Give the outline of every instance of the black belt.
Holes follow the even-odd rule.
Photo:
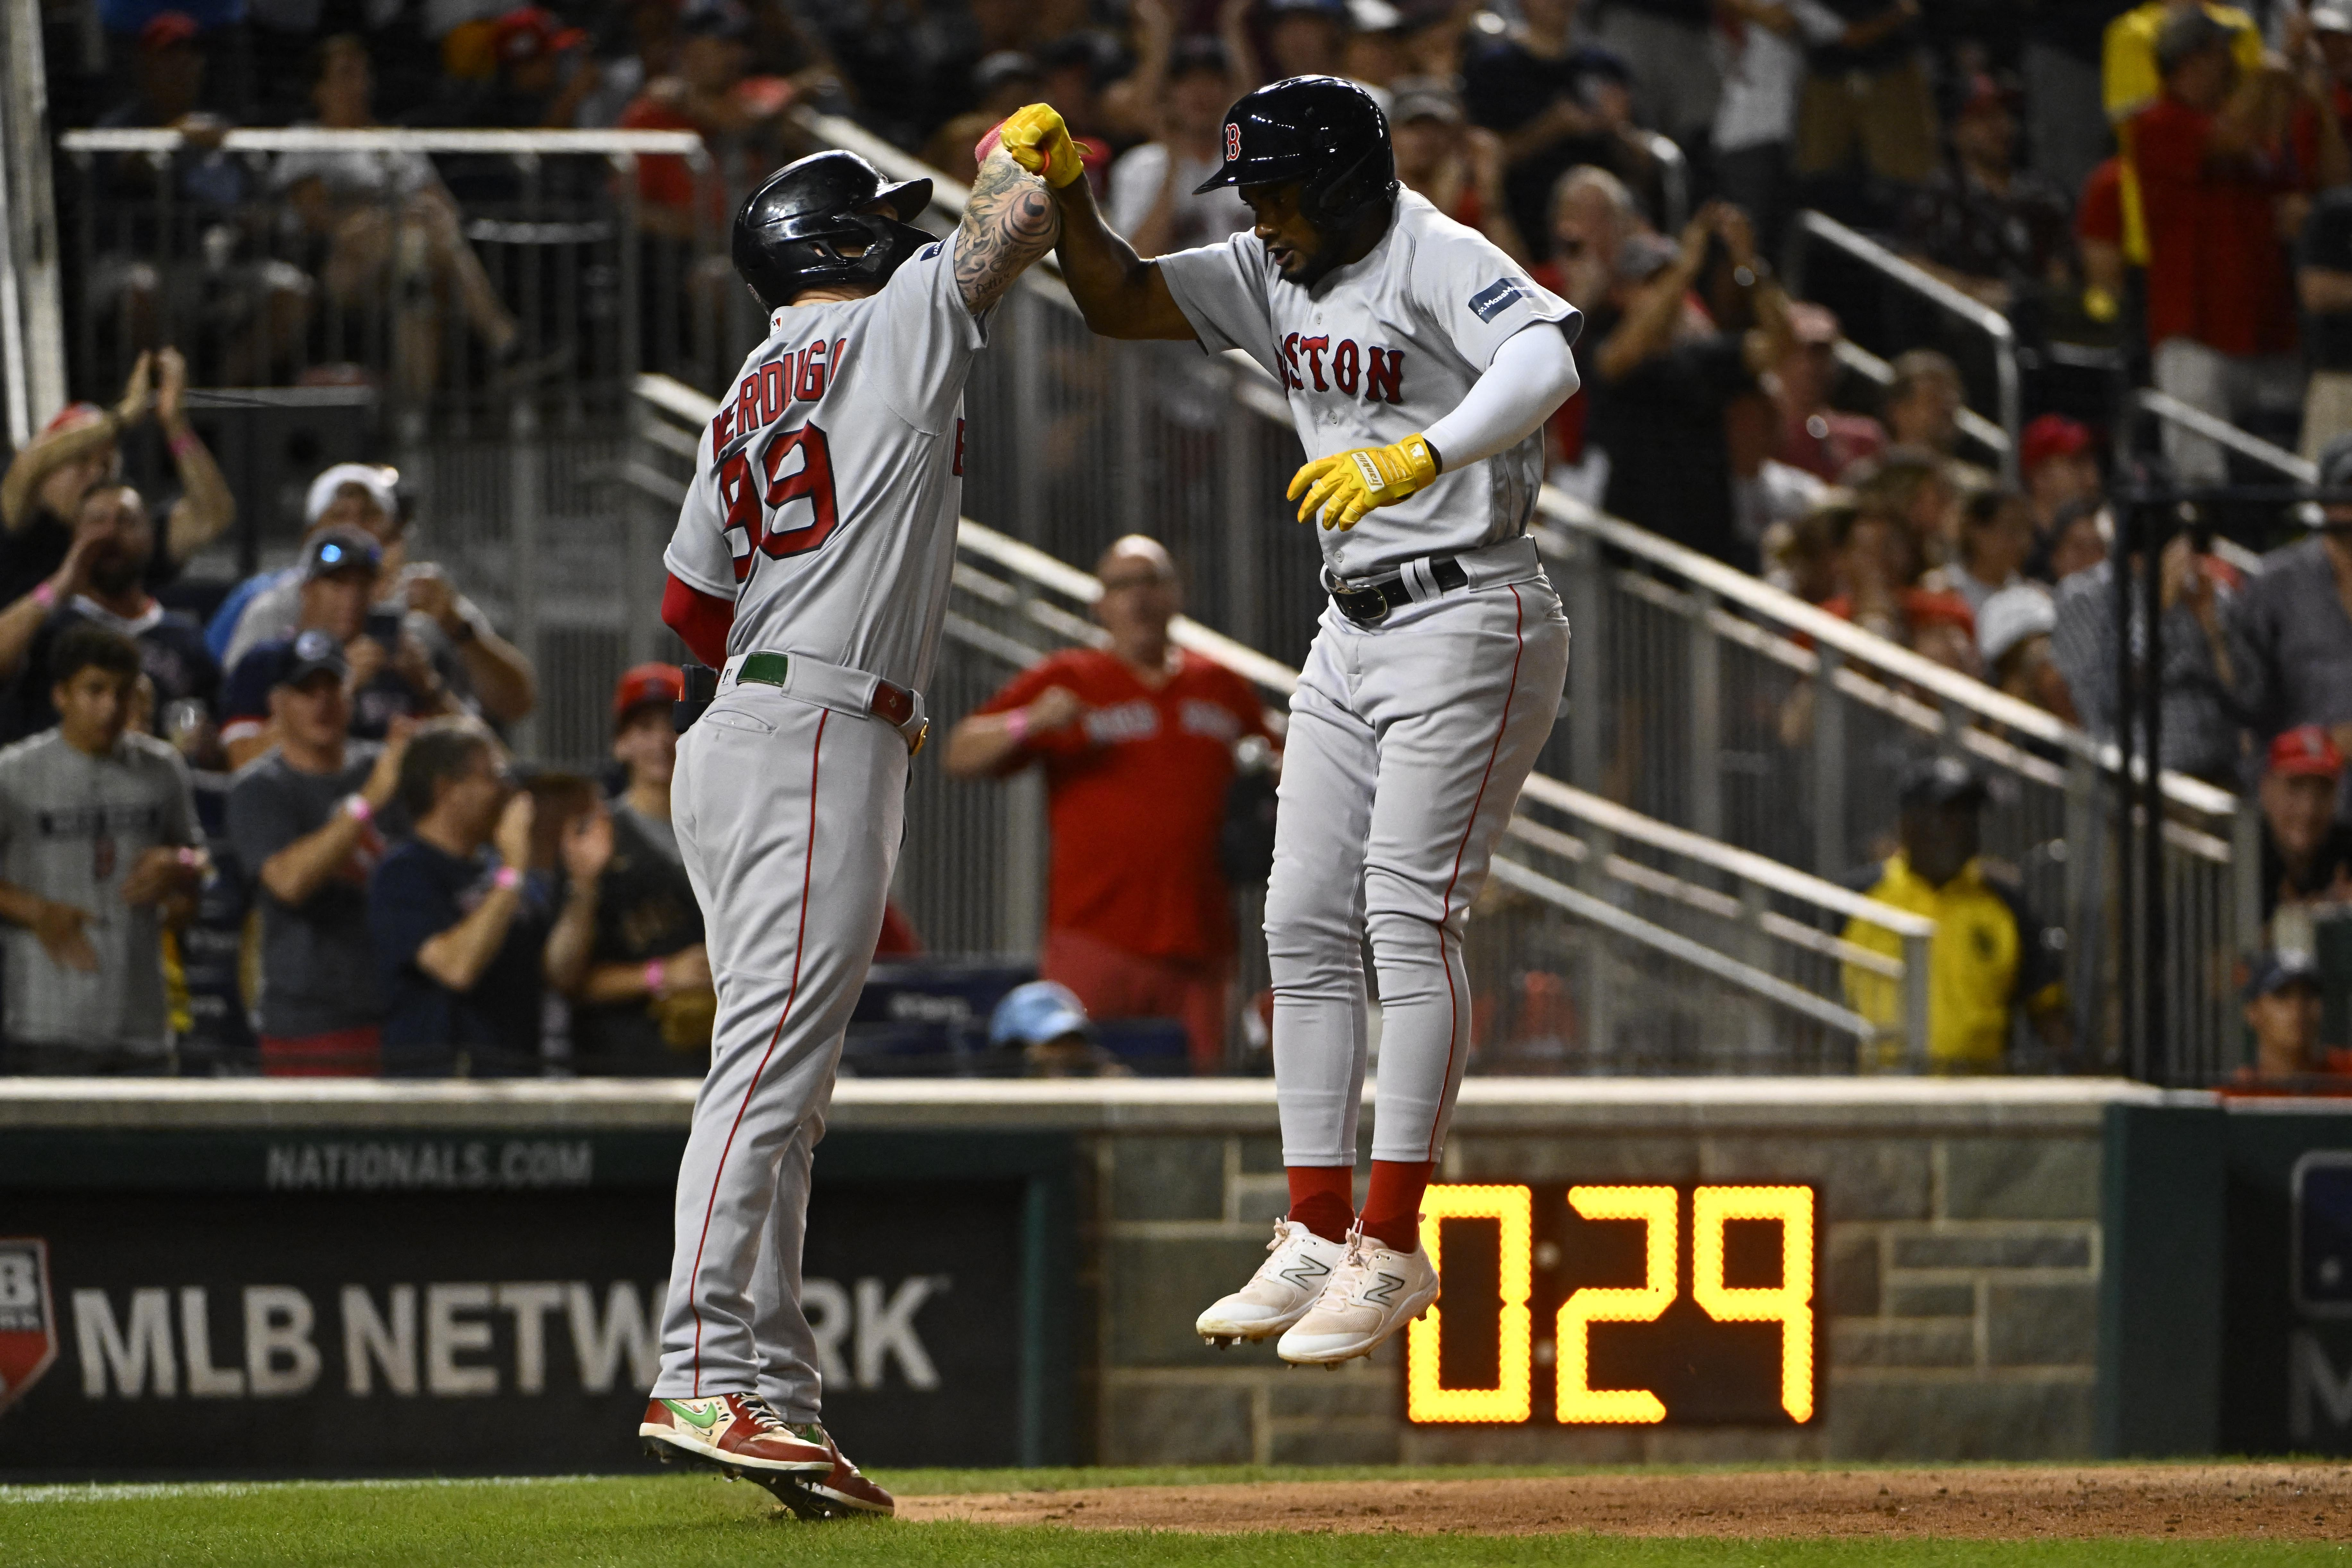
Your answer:
[[[1369,584],[1349,584],[1336,579],[1328,590],[1331,599],[1344,616],[1360,626],[1375,626],[1392,611],[1414,601],[1402,573]],[[1427,558],[1430,578],[1441,592],[1449,592],[1468,586],[1467,574],[1454,556],[1437,556]]]

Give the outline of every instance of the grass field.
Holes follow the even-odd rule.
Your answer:
[[[1203,1535],[898,1521],[804,1525],[783,1519],[758,1489],[694,1473],[621,1478],[0,1488],[0,1565],[91,1565],[481,1564],[743,1568],[744,1563],[1062,1568],[1105,1563],[1126,1568],[1451,1568],[1459,1564],[1593,1565],[1597,1568],[1708,1568],[1802,1563],[1850,1568],[2023,1568],[2027,1565],[2352,1563],[2352,1547],[2328,1543],[2245,1541],[1978,1541],[1667,1539],[1580,1534],[1519,1536],[1284,1533]],[[904,1498],[1077,1486],[1200,1485],[1254,1480],[1403,1480],[1560,1474],[1557,1471],[1454,1470],[898,1472],[877,1477]]]

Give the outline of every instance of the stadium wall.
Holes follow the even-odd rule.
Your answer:
[[[1820,1364],[1801,1424],[1772,1403],[1774,1326],[1713,1331],[1692,1304],[1692,1234],[1680,1237],[1674,1307],[1653,1326],[1595,1325],[1591,1387],[1606,1387],[1604,1342],[1654,1368],[1671,1414],[1657,1425],[1577,1425],[1554,1418],[1549,1288],[1538,1278],[1531,1414],[1502,1425],[1410,1421],[1400,1347],[1336,1373],[1284,1368],[1267,1346],[1212,1350],[1192,1334],[1192,1315],[1254,1269],[1285,1199],[1272,1084],[1263,1081],[844,1081],[819,1162],[810,1270],[839,1276],[826,1301],[846,1377],[830,1405],[876,1462],[1596,1462],[2087,1457],[2117,1440],[2101,1430],[2102,1170],[2116,1108],[2162,1110],[2168,1098],[2131,1085],[2092,1080],[1472,1079],[1465,1089],[1440,1180],[1532,1192],[1539,1229],[1571,1185],[1675,1187],[1684,1215],[1693,1188],[1808,1189],[1820,1218],[1810,1263]],[[60,1433],[160,1390],[121,1385],[146,1289],[158,1354],[186,1340],[189,1283],[216,1270],[205,1362],[215,1393],[249,1363],[252,1393],[301,1363],[254,1350],[253,1333],[289,1331],[253,1293],[310,1265],[272,1253],[272,1236],[312,1258],[349,1228],[358,1284],[319,1283],[315,1399],[341,1399],[362,1381],[335,1361],[358,1331],[331,1321],[338,1292],[362,1291],[377,1369],[403,1280],[524,1277],[554,1286],[414,1287],[473,1338],[436,1352],[451,1396],[523,1391],[518,1300],[545,1304],[536,1393],[611,1445],[577,1453],[453,1452],[450,1419],[337,1421],[322,1406],[317,1433],[385,1432],[383,1452],[271,1441],[302,1422],[182,1394],[173,1427],[186,1436],[221,1421],[221,1450],[78,1468],[367,1472],[627,1466],[625,1387],[606,1281],[635,1277],[651,1316],[666,1264],[666,1188],[694,1089],[689,1083],[11,1082],[0,1083],[0,1238],[43,1239],[56,1367],[0,1429],[0,1474],[77,1469]],[[206,1249],[174,1259],[167,1238],[136,1259],[64,1233],[94,1214],[138,1215],[141,1191],[172,1194]],[[564,1290],[586,1300],[606,1371],[600,1389],[567,1385]],[[1464,1251],[1450,1268],[1458,1331],[1495,1299],[1496,1265]],[[953,1232],[993,1226],[1003,1243],[972,1248]],[[414,1405],[420,1418],[444,1390],[428,1376]],[[1762,1403],[1714,1397],[1738,1386],[1763,1389]],[[958,1436],[993,1421],[997,1447]],[[13,1444],[45,1409],[39,1443]]]

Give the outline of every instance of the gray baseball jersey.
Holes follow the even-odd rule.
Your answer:
[[[6,1031],[16,1041],[165,1049],[170,1028],[161,956],[162,924],[155,906],[131,908],[121,901],[121,884],[144,851],[160,845],[184,847],[201,843],[185,763],[172,747],[145,734],[127,733],[109,755],[93,757],[68,745],[55,728],[0,750],[0,880],[92,914],[84,931],[100,961],[97,972],[85,973],[54,963],[29,928],[5,928]]]
[[[1223,244],[1162,256],[1157,263],[1172,296],[1209,353],[1240,348],[1285,384],[1297,433],[1310,458],[1394,442],[1425,429],[1456,407],[1506,340],[1537,321],[1565,323],[1571,337],[1581,323],[1576,309],[1539,286],[1485,237],[1444,216],[1423,197],[1406,190],[1387,234],[1369,255],[1306,289],[1286,280],[1253,232],[1244,230]],[[1541,432],[1507,451],[1441,475],[1435,483],[1405,500],[1370,513],[1350,531],[1317,531],[1329,570],[1358,579],[1431,553],[1457,553],[1508,541],[1525,532],[1541,484]]]
[[[729,652],[793,651],[919,689],[929,675],[950,584],[963,465],[962,389],[972,356],[986,345],[986,316],[973,316],[957,288],[951,240],[933,244],[899,267],[878,294],[860,300],[782,308],[772,317],[772,335],[751,353],[699,441],[697,474],[664,560],[669,574],[703,593],[736,602]]]

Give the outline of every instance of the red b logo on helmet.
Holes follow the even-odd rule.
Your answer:
[[[1225,157],[1228,162],[1237,161],[1240,155],[1240,132],[1238,124],[1230,122],[1225,126]]]

